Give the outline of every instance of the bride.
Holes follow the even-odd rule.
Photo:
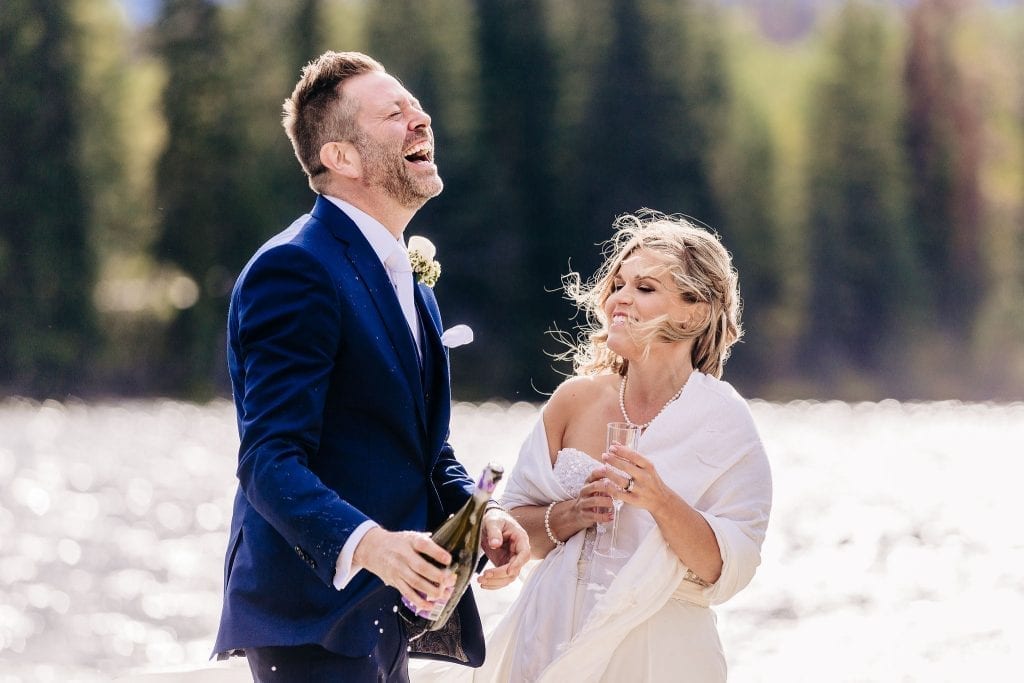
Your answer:
[[[516,601],[489,638],[485,665],[473,673],[475,681],[725,681],[727,667],[710,605],[725,602],[748,584],[758,566],[771,503],[771,480],[766,456],[746,403],[721,377],[730,348],[740,337],[738,284],[728,253],[713,234],[679,218],[645,211],[619,217],[606,261],[590,284],[583,284],[576,273],[567,278],[568,291],[588,315],[589,333],[574,353],[576,373],[555,391],[525,444],[506,487],[503,503],[528,531],[537,563]],[[621,445],[605,448],[606,424],[625,421],[642,428],[636,451]],[[594,554],[595,538],[618,515],[617,545],[629,552],[624,560]],[[625,503],[616,514],[610,499]]]

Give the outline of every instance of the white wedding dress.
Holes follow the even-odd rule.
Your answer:
[[[598,531],[593,527],[579,534],[583,542],[572,544],[577,548],[574,574],[569,584],[573,588],[571,599],[560,605],[547,604],[546,614],[518,620],[518,627],[510,634],[513,645],[504,656],[495,651],[494,634],[489,632],[487,661],[479,671],[449,664],[412,662],[412,683],[499,682],[517,683],[538,680],[541,673],[558,653],[567,649],[569,643],[538,643],[532,634],[548,634],[545,624],[568,615],[570,637],[577,633],[626,560],[617,560],[593,554]],[[725,660],[715,626],[714,615],[708,608],[677,599],[671,600],[651,618],[634,628],[616,648],[600,680],[610,682],[647,681],[652,683],[686,681],[709,683],[726,680]],[[559,451],[552,473],[569,498],[578,496],[589,474],[599,463],[581,450],[567,448]],[[620,510],[619,544],[628,544],[635,531]],[[686,590],[693,594],[699,593],[701,587],[694,585]],[[512,622],[506,618],[497,631]],[[591,679],[575,678],[562,680],[583,681]],[[544,580],[539,575],[528,580]]]
[[[694,371],[679,398],[667,407],[641,435],[637,449],[654,464],[663,482],[704,516],[716,536],[723,560],[722,574],[713,586],[700,585],[667,544],[652,516],[643,509],[625,504],[620,511],[617,544],[630,555],[621,561],[593,554],[595,531],[575,534],[541,560],[530,564],[521,591],[496,628],[487,629],[487,655],[482,668],[472,671],[473,682],[551,683],[624,681],[714,683],[726,680],[726,664],[711,605],[724,602],[748,585],[758,565],[771,505],[771,478],[767,459],[747,404],[727,383]],[[502,497],[505,507],[538,506],[575,497],[597,462],[578,450],[562,449],[552,464],[542,417],[523,445]]]
[[[701,589],[690,573],[685,585],[652,616],[631,630],[615,648],[604,671],[597,680],[611,682],[629,681],[674,682],[682,680],[709,683],[726,680],[726,665],[713,613],[698,596],[699,605],[688,600],[700,595]],[[489,641],[488,662],[475,674],[474,681],[532,681],[551,678],[543,673],[553,660],[566,651],[629,558],[615,559],[593,554],[599,529],[593,527],[581,533],[582,543],[571,544],[576,568],[571,599],[560,607],[571,615],[568,642],[547,645],[530,635],[546,631],[533,619],[522,619],[512,637],[513,648],[528,656],[507,656],[500,662]],[[577,497],[589,474],[600,463],[578,449],[566,448],[558,453],[552,474],[569,498]],[[619,514],[618,543],[632,552],[649,530],[643,522],[645,515],[624,506]]]

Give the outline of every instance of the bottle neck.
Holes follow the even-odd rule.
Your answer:
[[[491,498],[495,487],[493,485],[489,487],[486,485],[478,485],[474,492],[473,497],[476,502],[486,502]]]
[[[477,483],[473,496],[474,500],[479,503],[488,501],[492,497],[497,485],[497,481],[500,475],[496,476],[494,472],[489,469],[485,469]]]

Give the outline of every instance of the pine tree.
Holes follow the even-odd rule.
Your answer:
[[[88,238],[88,212],[78,165],[79,133],[76,116],[80,81],[75,26],[64,3],[40,3],[29,0],[7,0],[0,15],[0,153],[0,287],[4,300],[0,324],[0,384],[10,391],[60,398],[77,389],[86,376],[97,338],[92,293],[95,277],[94,258]]]
[[[167,331],[161,390],[201,398],[226,385],[223,343],[228,298],[234,277],[253,247],[252,226],[262,220],[246,197],[246,192],[259,192],[258,188],[245,188],[245,154],[240,137],[246,114],[241,102],[232,102],[234,88],[225,54],[225,41],[219,7],[210,0],[166,0],[156,28],[158,48],[169,74],[163,100],[168,132],[167,146],[159,162],[157,192],[160,219],[159,236],[155,249],[158,259],[181,270],[187,279],[179,280],[173,298],[178,310]]]
[[[234,170],[237,178],[234,184],[251,217],[228,258],[233,276],[249,258],[253,248],[288,224],[300,213],[311,208],[314,197],[281,124],[283,102],[291,93],[303,67],[323,51],[324,36],[322,0],[306,0],[296,3],[281,3],[274,0],[250,0],[231,12],[225,12],[226,40],[232,47],[227,57],[233,85],[233,99],[244,98],[244,105],[238,108],[238,139],[246,161]],[[261,41],[250,40],[252,35],[261,35]]]
[[[904,70],[908,107],[906,142],[910,167],[910,194],[919,252],[927,277],[927,286],[939,304],[935,319],[948,339],[955,340],[962,347],[969,337],[984,284],[984,271],[981,256],[982,230],[982,203],[979,182],[981,159],[981,116],[977,96],[970,91],[954,51],[958,16],[965,8],[964,0],[922,0],[909,11],[910,35]]]
[[[846,391],[842,383],[867,376],[888,383],[889,390],[897,394],[907,389],[899,386],[901,362],[906,359],[908,342],[923,303],[919,273],[907,220],[906,171],[900,144],[901,105],[883,10],[872,4],[853,0],[841,8],[829,46],[829,69],[817,81],[809,134],[812,144],[808,174],[811,290],[806,357],[812,371],[829,383],[827,391]]]
[[[624,0],[610,3],[606,19],[593,18],[595,29],[607,31],[607,42],[588,75],[590,94],[577,135],[578,164],[573,175],[578,178],[580,215],[576,243],[581,247],[608,238],[613,217],[646,206],[667,213],[684,213],[719,228],[722,215],[712,181],[714,143],[720,137],[724,108],[729,96],[714,14],[698,2],[670,2],[666,0]],[[596,250],[589,254],[577,254],[582,271],[590,272],[597,263]]]
[[[743,387],[743,394],[762,395],[789,367],[791,331],[782,319],[786,317],[784,295],[793,293],[784,269],[794,266],[795,255],[785,253],[788,240],[779,217],[776,151],[766,121],[753,102],[741,102],[735,106],[733,123],[719,165],[721,193],[725,197],[721,235],[739,273],[742,303],[742,321],[744,332],[742,343],[734,348],[727,367],[729,381]]]
[[[558,72],[546,24],[546,6],[541,0],[506,3],[477,0],[477,52],[480,65],[480,150],[487,150],[480,160],[487,172],[487,184],[481,189],[488,216],[481,256],[495,267],[475,276],[481,286],[489,289],[490,304],[479,302],[493,315],[486,327],[497,348],[484,349],[480,361],[494,369],[489,379],[497,384],[488,390],[527,399],[538,399],[536,391],[551,392],[559,380],[550,367],[552,358],[544,352],[546,331],[556,325],[563,327],[571,310],[556,293],[574,247],[564,226],[564,212],[558,200],[559,180],[556,175],[555,161]]]
[[[295,4],[291,35],[294,51],[294,55],[291,62],[301,66],[316,58],[323,50],[324,32],[322,0],[301,0]]]
[[[79,159],[88,207],[88,234],[98,262],[98,281],[95,298],[101,336],[93,366],[92,382],[103,392],[148,392],[152,386],[155,364],[153,360],[160,307],[155,298],[145,297],[137,284],[151,275],[151,263],[146,257],[154,236],[155,214],[154,187],[155,160],[161,144],[162,121],[157,110],[160,87],[159,71],[150,55],[133,51],[136,36],[117,0],[74,0],[68,4],[73,11],[80,45],[81,84],[77,116],[81,132]]]

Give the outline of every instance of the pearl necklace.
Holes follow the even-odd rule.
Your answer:
[[[626,423],[632,427],[637,427],[642,431],[646,430],[654,420],[658,418],[670,404],[680,397],[682,392],[685,387],[686,381],[680,388],[662,407],[647,423],[640,425],[633,422],[628,415],[625,405],[625,399],[626,375],[621,378],[619,393],[619,404],[622,415]]]

